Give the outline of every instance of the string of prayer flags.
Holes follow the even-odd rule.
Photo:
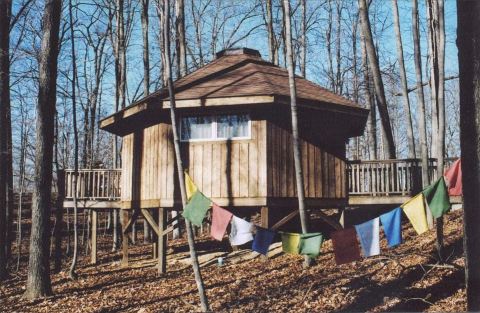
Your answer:
[[[401,217],[402,213],[400,207],[384,214],[380,215],[380,219],[389,247],[393,247],[402,243]]]
[[[444,176],[448,183],[448,194],[451,196],[460,196],[463,194],[462,191],[462,178],[461,159],[458,159],[458,160],[454,162],[450,168],[446,171]]]
[[[250,223],[241,218],[237,217],[233,214],[231,221],[231,229],[230,233],[229,238],[231,245],[237,246],[242,245],[248,242],[253,240],[252,227],[254,226]]]
[[[332,233],[331,237],[333,245],[335,257],[336,264],[339,265],[352,262],[360,259],[360,250],[357,239],[356,234],[355,228],[348,228],[346,229],[338,230]]]
[[[299,254],[300,234],[296,233],[281,232],[282,242],[282,248],[283,252],[291,254]]]
[[[401,206],[407,217],[411,223],[416,232],[420,235],[428,230],[428,226],[426,214],[426,211],[423,193],[420,193]]]
[[[320,254],[321,246],[323,241],[323,237],[322,233],[309,233],[305,234],[301,234],[300,236],[299,249],[299,253],[303,255],[307,255],[312,258],[316,257]]]
[[[367,257],[374,256],[380,254],[380,247],[379,228],[380,222],[379,217],[373,219],[358,225],[354,225],[358,235],[364,256]]]
[[[432,213],[433,217],[438,218],[440,217],[449,210],[451,206],[447,189],[444,178],[442,177],[433,184],[424,189],[422,192],[425,198]]]
[[[275,237],[276,233],[275,231],[257,226],[256,227],[256,231],[252,245],[252,250],[260,253],[266,256],[269,250],[269,246],[272,244]]]
[[[211,232],[211,236],[218,241],[222,241],[223,237],[232,218],[233,214],[230,212],[214,203],[212,205],[212,217]]]
[[[209,209],[211,205],[211,200],[205,196],[201,192],[197,190],[192,196],[188,203],[184,208],[184,210],[182,214],[184,218],[188,220],[193,224],[197,226],[201,226],[206,214]]]
[[[197,186],[195,184],[189,175],[185,172],[185,183],[187,196],[187,200],[190,200],[192,197],[198,190]]]

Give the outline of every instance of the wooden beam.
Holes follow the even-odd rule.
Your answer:
[[[115,201],[105,200],[78,200],[77,202],[77,206],[78,208],[99,209],[112,209],[121,208],[122,203],[119,201],[113,200]],[[64,207],[73,207],[73,201],[69,200],[65,200],[63,203]]]
[[[226,97],[216,98],[198,99],[180,100],[176,100],[176,107],[179,108],[195,107],[214,106],[228,106],[235,105],[254,104],[258,104],[262,103],[267,104],[274,103],[275,99],[274,96],[239,96],[237,97]],[[162,104],[162,108],[170,108],[170,100],[164,100]]]
[[[128,239],[128,234],[122,230],[122,258],[121,265],[124,267],[128,266]],[[125,229],[127,225],[128,221],[128,211],[124,210],[120,210],[121,215],[122,229]]]
[[[97,232],[98,212],[95,210],[91,210],[91,259],[90,263],[92,264],[96,264],[97,262]]]
[[[161,236],[161,232],[158,225],[153,217],[147,209],[141,209],[142,214],[145,218],[156,234],[157,236]]]
[[[269,207],[264,207],[266,206],[262,207],[261,208],[261,226],[265,228],[269,228]]]
[[[295,210],[283,218],[270,228],[270,229],[275,230],[277,229],[289,221],[293,218],[299,213],[298,210]]]
[[[132,216],[131,216],[126,225],[125,229],[123,229],[123,232],[126,233],[130,232],[131,229],[133,225],[137,219],[140,213],[140,211],[139,209],[135,209],[133,212]]]
[[[167,215],[167,211],[163,208],[159,208],[158,220],[158,224],[160,227],[160,231],[162,234],[158,236],[158,274],[162,274],[166,273],[166,265],[167,261],[166,257],[167,245],[167,237],[162,233],[165,231],[166,225]]]
[[[179,218],[183,216],[179,213],[176,216],[167,221],[167,225],[169,225],[175,222],[175,221],[181,219]],[[178,223],[177,224],[178,226]]]

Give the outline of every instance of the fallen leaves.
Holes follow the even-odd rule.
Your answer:
[[[466,310],[462,249],[462,229],[461,210],[449,213],[445,227],[445,243],[452,267],[434,267],[420,266],[435,263],[434,239],[436,235],[431,231],[418,237],[408,225],[404,234],[405,244],[393,249],[387,249],[383,238],[383,255],[340,266],[335,266],[331,241],[326,241],[315,265],[307,269],[302,268],[303,257],[274,252],[268,260],[242,251],[227,254],[228,250],[224,245],[219,252],[218,243],[208,238],[199,239],[205,249],[200,251],[202,261],[209,263],[201,267],[212,311],[242,312],[259,311],[373,311],[462,311]],[[26,277],[24,261],[22,270],[0,286],[0,310],[12,312],[133,312],[141,313],[158,312],[189,312],[198,310],[199,304],[195,281],[188,260],[188,251],[184,239],[171,243],[172,253],[168,257],[168,273],[158,278],[154,262],[148,260],[151,247],[147,245],[132,246],[130,252],[133,267],[119,268],[120,253],[110,253],[110,238],[102,236],[99,240],[99,266],[88,265],[89,256],[81,256],[78,268],[79,280],[70,281],[65,271],[51,276],[55,295],[41,301],[27,301],[21,298]],[[221,254],[225,259],[224,266],[217,266],[216,259]]]

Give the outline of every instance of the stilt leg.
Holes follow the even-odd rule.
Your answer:
[[[167,240],[167,236],[162,233],[166,230],[167,215],[167,211],[163,208],[159,208],[158,211],[159,211],[158,218],[158,224],[161,235],[158,236],[158,274],[162,274],[166,273],[166,260]]]
[[[91,264],[96,264],[97,262],[97,230],[98,214],[97,210],[91,210],[91,215],[92,213],[91,220]]]
[[[124,267],[128,266],[128,232],[124,232],[123,230],[127,228],[126,227],[128,222],[128,210],[123,209],[125,210],[121,210],[121,214],[122,234],[122,255],[123,253],[121,265]]]

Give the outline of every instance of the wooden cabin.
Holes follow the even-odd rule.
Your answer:
[[[292,140],[288,75],[287,70],[262,59],[258,50],[242,48],[224,50],[218,53],[215,60],[174,83],[182,156],[185,167],[200,190],[218,204],[227,207],[234,212],[245,210],[255,210],[261,213],[262,225],[269,227],[297,206]],[[168,90],[161,89],[104,119],[99,123],[102,129],[122,137],[121,205],[123,209],[161,208],[180,210],[180,197],[175,165]],[[308,208],[329,208],[346,206],[348,201],[346,170],[346,143],[349,138],[362,135],[369,111],[353,102],[301,77],[296,77],[296,84],[298,96],[299,118],[306,201]]]

